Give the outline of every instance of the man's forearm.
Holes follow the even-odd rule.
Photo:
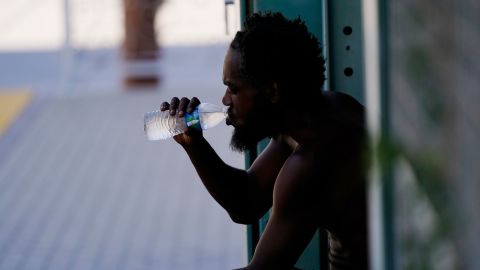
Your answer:
[[[229,212],[237,212],[240,208],[245,206],[245,200],[249,198],[248,194],[250,189],[250,185],[247,172],[227,165],[217,154],[208,142],[203,137],[186,146],[183,146],[203,183],[209,192],[216,201]]]

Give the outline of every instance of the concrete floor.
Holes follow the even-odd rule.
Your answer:
[[[66,90],[58,86],[32,88],[33,97],[31,102],[0,138],[0,217],[0,269],[228,269],[242,265],[245,261],[245,227],[232,223],[224,211],[211,198],[201,184],[183,150],[171,140],[148,142],[143,133],[143,113],[157,108],[161,102],[175,96],[197,96],[205,101],[219,103],[223,91],[220,83],[190,83],[179,79],[185,75],[190,78],[203,75],[184,69],[178,77],[167,75],[178,71],[165,71],[165,84],[156,90],[131,90],[91,87],[82,92],[81,81]],[[228,142],[231,130],[224,125],[205,132],[206,136],[221,156],[236,167],[243,167],[243,157],[228,150]],[[97,75],[93,69],[78,76],[86,80]],[[220,59],[223,52],[220,47],[202,48],[212,54],[217,51]],[[13,64],[9,66],[10,72],[28,77],[28,72],[16,70]],[[171,66],[180,69],[179,63]]]
[[[143,113],[157,108],[161,102],[175,96],[197,96],[206,102],[219,103],[224,90],[221,80],[223,57],[228,44],[220,39],[220,43],[175,43],[175,37],[163,46],[157,72],[162,75],[162,84],[155,88],[127,90],[122,85],[122,61],[119,57],[118,46],[75,48],[69,58],[65,58],[65,51],[52,45],[58,36],[38,47],[22,47],[16,51],[13,41],[22,42],[22,29],[37,17],[24,12],[25,23],[19,23],[17,30],[10,30],[0,50],[0,92],[28,90],[33,98],[13,120],[0,138],[0,269],[10,270],[25,269],[80,269],[84,270],[153,269],[183,270],[196,269],[232,269],[246,264],[246,241],[245,226],[233,224],[226,213],[207,193],[182,149],[171,140],[152,142],[147,141],[143,133]],[[230,151],[228,145],[231,129],[223,125],[204,133],[222,158],[234,166],[243,168],[243,156]],[[5,4],[5,10],[19,10],[24,2]],[[40,8],[52,10],[50,1]],[[9,25],[3,21],[0,26],[5,28]]]

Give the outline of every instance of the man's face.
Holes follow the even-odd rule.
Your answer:
[[[223,72],[223,81],[227,88],[224,96],[222,102],[225,106],[229,106],[227,124],[235,127],[231,142],[231,146],[234,150],[243,151],[251,147],[255,146],[257,142],[268,135],[269,126],[271,121],[269,110],[271,106],[260,93],[260,90],[254,88],[252,84],[243,77],[240,71],[240,53],[233,49],[229,49],[225,57]]]

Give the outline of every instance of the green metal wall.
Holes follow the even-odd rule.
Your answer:
[[[327,90],[346,92],[356,98],[360,103],[364,104],[363,80],[364,76],[363,71],[363,46],[362,42],[363,32],[361,12],[361,1],[343,0],[336,0],[334,1],[327,1],[326,7],[325,20],[326,36],[327,40],[325,40],[327,54],[328,72]]]

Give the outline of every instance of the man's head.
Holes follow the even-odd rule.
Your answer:
[[[299,19],[287,20],[279,13],[265,13],[261,14],[254,14],[246,19],[244,29],[238,32],[232,42],[225,58],[223,80],[228,87],[222,102],[230,108],[229,121],[235,128],[231,146],[237,150],[244,150],[254,145],[261,139],[268,136],[272,136],[281,132],[281,123],[278,121],[285,108],[303,110],[305,106],[305,100],[311,100],[315,93],[319,91],[324,81],[324,63],[318,41],[307,29],[303,21]]]

